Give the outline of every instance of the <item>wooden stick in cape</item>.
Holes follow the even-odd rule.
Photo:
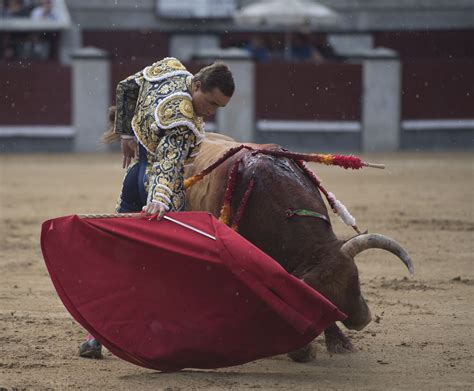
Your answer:
[[[91,219],[98,218],[146,218],[148,217],[140,213],[117,213],[113,214],[84,214],[76,215],[80,218],[87,218]],[[165,215],[164,214],[163,219],[167,220],[176,224],[200,234],[213,240],[216,240],[216,237],[194,227],[190,225]]]

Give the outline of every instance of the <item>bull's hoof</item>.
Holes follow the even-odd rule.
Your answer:
[[[333,353],[340,354],[351,353],[355,353],[357,350],[353,345],[351,341],[349,340],[342,342],[344,341],[327,341],[326,339],[326,347],[328,352]]]
[[[333,353],[339,354],[350,353],[354,353],[358,350],[354,346],[349,338],[336,326],[336,329],[326,330],[325,335],[325,344],[328,352]]]
[[[311,344],[308,344],[308,345],[304,347],[294,351],[287,354],[289,358],[291,358],[293,361],[303,363],[310,362],[314,360],[316,356],[316,352],[314,348],[313,348]]]

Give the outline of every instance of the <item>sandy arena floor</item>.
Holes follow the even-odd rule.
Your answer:
[[[58,298],[47,273],[42,257],[39,242],[40,227],[44,220],[62,215],[113,211],[123,172],[120,155],[0,155],[0,389],[83,389],[186,390],[197,389],[336,390],[441,390],[474,388],[474,177],[474,157],[467,153],[405,153],[364,156],[368,160],[386,163],[385,171],[370,169],[351,173],[335,167],[313,166],[329,190],[348,206],[362,229],[391,236],[404,245],[414,259],[416,276],[411,280],[401,262],[386,252],[374,249],[358,256],[362,287],[375,319],[364,331],[349,333],[359,350],[356,354],[331,355],[326,352],[321,337],[314,342],[318,351],[316,361],[305,364],[294,363],[284,355],[219,370],[187,370],[176,373],[161,373],[134,366],[107,353],[104,360],[94,361],[78,358],[77,348],[85,332],[73,321]],[[339,237],[349,237],[353,232],[333,218]]]

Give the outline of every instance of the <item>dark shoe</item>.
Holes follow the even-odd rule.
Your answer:
[[[102,357],[102,346],[100,342],[99,342],[94,338],[92,338],[82,343],[79,348],[79,356],[85,358],[101,359]]]

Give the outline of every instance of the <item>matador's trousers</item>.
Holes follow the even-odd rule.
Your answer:
[[[117,213],[123,213],[140,212],[142,208],[147,202],[147,193],[145,187],[147,160],[147,150],[139,143],[139,159],[127,172],[124,178],[121,194],[118,202],[117,209]]]

